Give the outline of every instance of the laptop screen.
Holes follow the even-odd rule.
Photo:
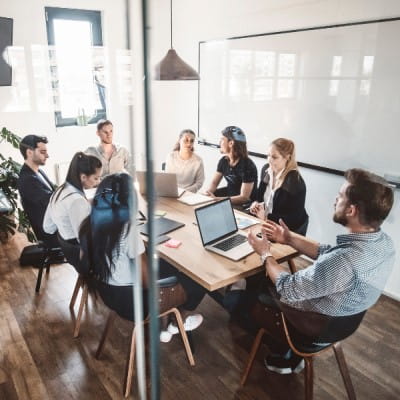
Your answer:
[[[221,238],[226,235],[227,235],[237,232],[237,226],[236,221],[230,200],[229,198],[221,201],[204,206],[196,209],[195,212],[199,229],[204,246],[209,244],[216,240]]]

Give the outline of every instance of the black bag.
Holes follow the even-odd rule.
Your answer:
[[[19,261],[20,262],[20,266],[38,266],[43,263],[45,258],[47,254],[47,252],[46,248],[44,248],[42,244],[33,244],[35,245],[30,245],[25,247],[22,252]]]

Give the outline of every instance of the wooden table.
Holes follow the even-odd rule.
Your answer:
[[[165,217],[171,219],[184,223],[185,226],[167,234],[170,237],[181,241],[183,243],[177,248],[170,248],[162,244],[157,246],[160,257],[164,259],[207,289],[213,291],[233,283],[241,279],[252,275],[264,270],[265,266],[261,265],[259,254],[254,253],[239,261],[234,261],[207,250],[203,247],[198,227],[194,224],[196,220],[194,210],[197,206],[189,206],[171,198],[160,197],[157,202],[156,209],[166,211]],[[300,254],[290,246],[279,244],[272,244],[271,248],[271,252],[279,263],[288,261]],[[244,214],[248,219],[253,217]]]

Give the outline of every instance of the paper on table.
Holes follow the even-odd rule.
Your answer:
[[[181,196],[183,197],[178,198],[178,201],[182,202],[189,205],[195,205],[208,202],[213,201],[213,198],[208,196],[203,195],[198,193],[188,193]]]
[[[251,226],[259,223],[259,221],[241,216],[235,213],[235,216],[237,224],[239,229],[243,229],[247,228]]]

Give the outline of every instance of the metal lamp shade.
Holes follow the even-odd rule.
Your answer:
[[[155,80],[198,80],[200,79],[199,75],[196,70],[183,61],[177,54],[175,50],[171,48],[168,51],[166,55],[156,66],[156,71]]]

